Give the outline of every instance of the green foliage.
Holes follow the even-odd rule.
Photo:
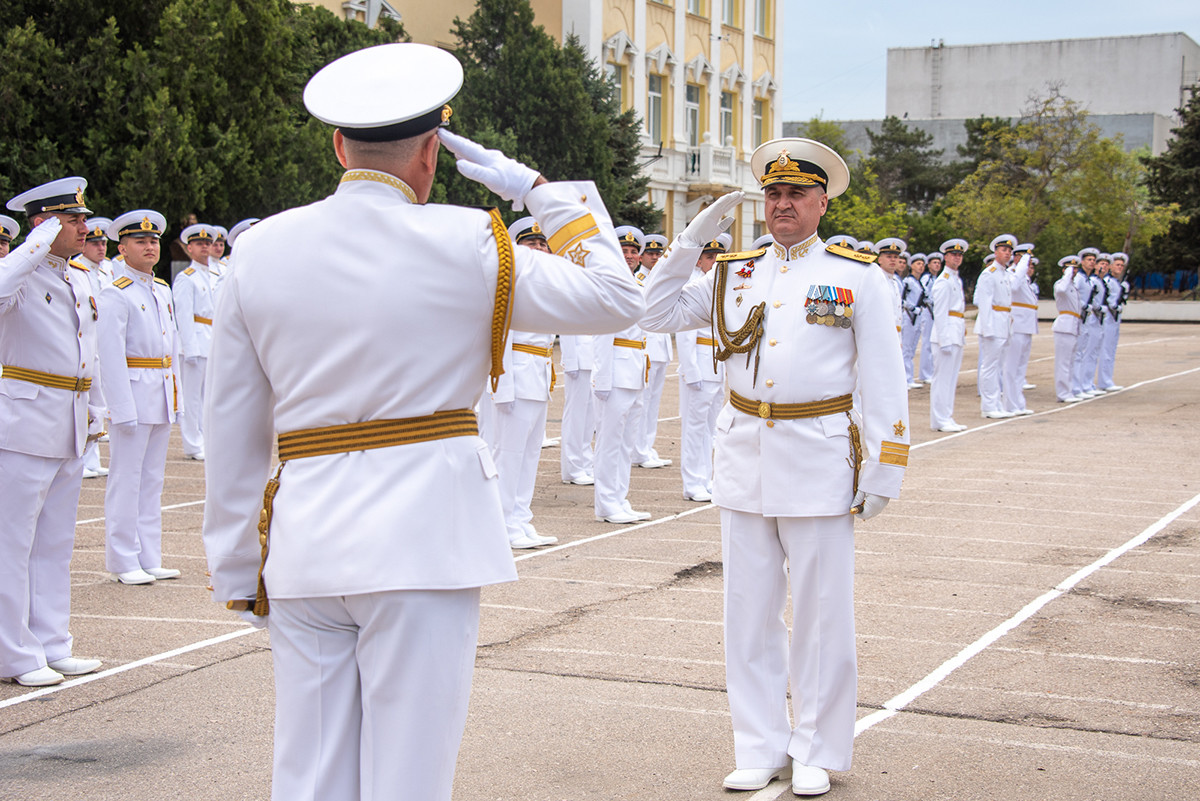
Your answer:
[[[640,126],[633,112],[623,112],[611,85],[572,37],[561,46],[539,25],[535,25],[533,11],[528,0],[480,0],[468,20],[455,19],[454,32],[458,40],[457,54],[464,67],[464,87],[454,102],[453,129],[488,146],[494,147],[542,172],[550,180],[593,179],[616,224],[634,224],[649,232],[658,229],[660,214],[646,199],[649,178],[640,172],[638,134]],[[439,168],[437,196],[458,203],[479,203],[481,198],[480,188],[450,170]]]
[[[880,133],[867,131],[871,144],[870,155],[863,163],[877,175],[877,184],[885,199],[898,201],[913,211],[924,212],[953,185],[953,174],[941,161],[943,151],[932,149],[933,136],[916,128],[910,128],[894,115],[884,119]]]
[[[1171,131],[1175,138],[1169,143],[1166,151],[1158,157],[1142,156],[1142,162],[1147,170],[1147,185],[1150,199],[1157,203],[1169,205],[1178,210],[1178,216],[1169,223],[1168,230],[1162,232],[1153,240],[1143,261],[1158,268],[1197,269],[1200,265],[1200,92],[1193,91],[1187,103],[1178,112],[1182,123]]]

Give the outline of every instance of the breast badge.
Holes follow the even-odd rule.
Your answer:
[[[806,312],[806,322],[810,324],[850,328],[853,315],[853,294],[850,289],[826,285],[811,285],[805,302]]]

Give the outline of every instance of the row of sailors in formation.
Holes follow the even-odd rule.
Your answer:
[[[211,225],[189,225],[180,237],[192,261],[171,286],[153,275],[167,223],[162,213],[141,208],[110,219],[93,215],[84,198],[87,180],[71,176],[38,186],[10,199],[6,208],[27,215],[31,229],[20,243],[21,226],[15,218],[0,214],[0,473],[14,478],[0,486],[0,566],[0,675],[28,686],[43,686],[98,669],[100,660],[74,658],[67,626],[70,590],[69,567],[82,478],[105,474],[105,564],[114,582],[139,585],[180,576],[180,571],[162,565],[161,498],[170,425],[179,420],[189,457],[203,459],[200,429],[204,373],[225,239],[231,244],[253,221],[246,221],[230,231]],[[96,443],[106,436],[110,443],[109,469],[101,468]],[[107,258],[108,241],[117,242],[118,256]]]

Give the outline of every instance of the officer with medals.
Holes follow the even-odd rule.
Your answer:
[[[668,332],[711,324],[718,357],[725,362],[730,399],[717,418],[713,502],[721,508],[725,599],[726,671],[737,767],[723,782],[728,789],[753,790],[791,773],[793,793],[816,796],[829,790],[828,771],[850,768],[856,709],[856,665],[853,614],[854,519],[874,517],[899,490],[908,455],[909,420],[903,367],[895,324],[894,299],[884,272],[873,265],[874,257],[821,242],[816,230],[830,200],[847,189],[850,174],[840,155],[809,139],[787,138],[764,143],[752,153],[751,167],[764,189],[767,224],[775,240],[769,249],[721,255],[705,280],[688,282],[703,246],[733,222],[725,216],[744,198],[741,192],[728,193],[699,214],[677,238],[649,281],[644,328]],[[794,622],[790,647],[784,612],[790,578]],[[861,395],[861,420],[851,412],[856,384]],[[789,724],[787,705],[789,678],[795,724]]]
[[[649,364],[642,404],[642,413],[640,419],[635,421],[634,449],[631,458],[633,463],[641,468],[654,469],[672,465],[672,460],[660,457],[654,447],[657,431],[660,404],[666,377],[667,366],[674,357],[671,334],[646,333],[646,354]],[[639,259],[641,265],[635,275],[643,287],[669,243],[665,236],[658,234],[646,234],[644,238],[644,246]]]
[[[701,503],[711,501],[713,469],[712,453],[716,419],[724,400],[724,363],[714,358],[715,341],[711,336],[711,327],[678,332],[675,336],[679,355],[679,402],[681,426],[681,474],[683,485],[683,498]],[[728,233],[723,233],[704,245],[692,274],[692,280],[703,280],[713,267],[717,256],[728,251],[733,240]]]
[[[333,126],[333,150],[346,171],[332,196],[264,219],[238,236],[214,325],[206,415],[206,513],[204,537],[215,598],[257,626],[269,622],[277,692],[273,797],[278,801],[397,797],[441,801],[450,798],[454,766],[465,723],[478,634],[480,586],[516,580],[494,463],[472,412],[489,373],[498,381],[509,330],[595,334],[634,324],[644,309],[643,294],[621,258],[607,213],[592,182],[549,183],[534,170],[438,127],[451,117],[447,103],[462,85],[462,67],[452,54],[427,45],[400,43],[365,48],[335,60],[308,81],[303,100],[314,117]],[[539,220],[553,254],[513,245],[499,212],[428,204],[441,141],[457,156],[458,171]],[[282,466],[271,470],[276,432]]]
[[[494,412],[490,434],[493,459],[499,474],[499,486],[510,546],[515,549],[525,549],[556,543],[557,537],[540,535],[533,526],[531,504],[545,431],[548,404],[555,380],[552,362],[554,334],[525,332],[514,329],[510,334],[510,347],[505,351],[504,372],[490,392]],[[541,227],[533,217],[523,217],[509,226],[508,232],[516,245],[547,253],[551,252]]]
[[[110,218],[96,216],[87,219],[88,231],[82,251],[74,259],[87,268],[93,294],[98,299],[102,290],[115,279],[112,263],[107,257],[107,228],[112,222]],[[85,450],[83,478],[103,477],[109,473],[108,469],[101,466],[99,452],[99,440],[90,440]],[[103,388],[99,370],[95,377],[102,398]]]
[[[94,672],[102,662],[72,657],[72,636],[68,629],[71,585],[69,567],[72,554],[86,442],[103,433],[104,405],[95,381],[97,354],[97,306],[86,266],[68,261],[84,247],[89,212],[83,194],[87,181],[70,176],[35,187],[9,200],[6,208],[27,214],[32,229],[23,242],[0,260],[0,472],[0,664],[0,677],[29,687],[62,683],[64,677]],[[4,216],[0,226],[16,235],[15,221]]]
[[[1123,279],[1128,257],[1124,252],[1118,252],[1111,255],[1111,269],[1104,279],[1106,288],[1105,299],[1105,318],[1098,372],[1098,389],[1107,392],[1120,390],[1124,387],[1115,384],[1113,377],[1120,330],[1121,316],[1129,294],[1129,284]]]
[[[1018,240],[1011,234],[1002,234],[993,239],[990,246],[994,260],[980,275],[976,283],[973,300],[977,308],[977,316],[973,331],[979,338],[979,361],[978,384],[982,417],[994,419],[1013,417],[1004,407],[1002,384],[1002,370],[1004,351],[1011,329],[1011,286],[1007,269]]]
[[[211,271],[209,256],[216,231],[213,226],[198,223],[187,227],[181,232],[180,237],[192,262],[175,277],[172,289],[176,314],[176,319],[183,355],[183,364],[181,368],[183,397],[180,427],[185,458],[204,461],[204,443],[202,413],[205,403],[206,372],[212,337],[212,323],[215,311],[214,277]]]
[[[965,341],[965,299],[959,269],[968,246],[966,240],[955,238],[943,242],[940,249],[945,266],[931,282],[931,296],[933,309],[930,333],[932,361],[932,382],[930,394],[930,427],[935,431],[954,433],[966,430],[967,426],[957,423],[953,417],[958,376],[961,366]]]
[[[170,429],[177,415],[180,347],[170,287],[152,274],[160,254],[160,238],[166,227],[164,216],[154,210],[140,209],[119,216],[107,228],[108,237],[117,242],[125,264],[122,275],[101,293],[99,327],[101,367],[110,420],[110,471],[105,494],[105,558],[112,580],[130,586],[179,577],[180,570],[162,567],[161,502]]]

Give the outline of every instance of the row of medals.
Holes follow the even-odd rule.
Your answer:
[[[806,317],[806,323],[817,325],[836,326],[843,328],[850,328],[853,314],[852,305],[825,301],[814,301],[808,303],[808,311]]]

